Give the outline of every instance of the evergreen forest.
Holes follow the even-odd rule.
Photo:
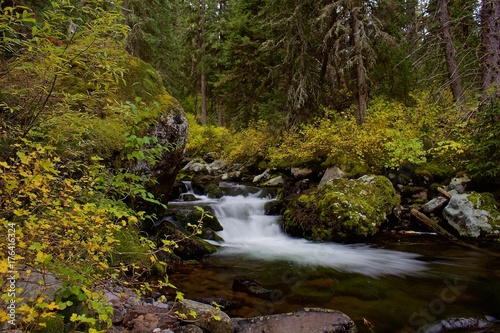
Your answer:
[[[104,332],[112,325],[113,311],[102,292],[109,283],[121,283],[145,295],[152,291],[151,274],[163,277],[154,288],[175,288],[168,279],[166,257],[177,248],[177,238],[166,238],[159,243],[141,233],[165,213],[176,179],[188,176],[178,172],[189,161],[211,157],[233,165],[243,165],[255,175],[270,170],[287,174],[291,168],[320,170],[338,166],[351,179],[368,174],[387,175],[408,164],[428,181],[432,192],[457,175],[469,175],[474,191],[490,193],[497,206],[500,196],[500,1],[496,0],[127,0],[0,0],[0,269],[2,289],[0,327],[14,326],[26,332],[61,332],[56,325],[65,325],[64,332]],[[21,285],[20,274],[45,277],[37,295]],[[57,292],[51,289],[51,278],[61,281]],[[182,301],[182,289],[171,296]],[[200,209],[199,221],[209,214]],[[195,225],[191,237],[202,232]]]

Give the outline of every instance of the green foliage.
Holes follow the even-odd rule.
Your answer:
[[[372,176],[354,180],[337,179],[331,183],[308,192],[290,200],[286,204],[286,210],[283,216],[285,230],[295,236],[304,237],[314,240],[331,241],[351,241],[373,235],[377,232],[379,227],[386,217],[399,202],[399,198],[389,180],[382,176]]]
[[[126,275],[132,287],[152,267],[161,267],[155,256],[157,250],[150,241],[137,235],[138,226],[152,217],[127,205],[139,199],[154,204],[161,203],[143,187],[147,180],[123,170],[109,168],[110,161],[122,158],[148,162],[153,164],[167,148],[159,145],[156,137],[144,134],[163,108],[172,106],[172,98],[166,95],[158,74],[148,65],[127,55],[122,48],[127,28],[122,22],[120,1],[84,0],[74,6],[72,1],[52,1],[34,17],[26,8],[3,9],[0,15],[0,33],[7,35],[0,42],[3,60],[0,101],[1,150],[0,161],[0,224],[4,229],[16,227],[16,262],[28,265],[30,270],[55,276],[62,284],[55,301],[49,300],[42,292],[49,287],[41,283],[39,296],[26,299],[26,290],[17,289],[18,327],[30,332],[53,330],[59,323],[57,317],[63,314],[67,331],[84,330],[91,332],[104,331],[111,323],[112,309],[101,292],[97,292],[96,286]],[[9,270],[7,252],[0,254],[0,273],[5,274]],[[9,299],[4,292],[1,301],[0,319],[6,320],[5,303]],[[68,21],[73,23],[77,30],[68,34]],[[135,96],[140,96],[134,103],[122,104]],[[0,247],[7,248],[7,239],[2,239]],[[175,246],[173,242],[163,246]]]
[[[226,147],[226,155],[229,161],[245,164],[257,165],[262,161],[268,160],[268,151],[275,141],[269,128],[269,124],[264,121],[259,121],[255,123],[250,123],[247,128],[234,134],[232,142]]]
[[[490,180],[497,179],[500,174],[500,98],[490,97],[480,108],[476,125],[476,130],[472,140],[471,148],[472,160],[468,167],[468,169],[481,178]]]
[[[222,155],[228,144],[232,140],[233,132],[224,127],[218,127],[210,125],[203,126],[197,123],[194,115],[188,113],[187,116],[189,127],[189,135],[186,147],[186,156],[194,157],[199,156],[203,156],[208,153],[212,153],[214,152]]]
[[[380,98],[374,101],[367,112],[371,115],[362,127],[358,127],[350,113],[333,113],[325,109],[325,115],[314,123],[303,125],[297,133],[290,131],[284,134],[280,145],[269,149],[270,164],[276,167],[299,166],[321,163],[325,166],[343,166],[350,175],[366,172],[369,167],[373,171],[380,171],[385,168],[395,168],[406,161],[416,164],[426,163],[427,159],[436,156],[447,158],[463,153],[463,140],[458,134],[463,132],[463,128],[459,128],[454,124],[458,122],[458,115],[453,108],[442,104],[432,104],[424,92],[413,96],[418,102],[415,106],[409,107],[397,102]],[[450,140],[448,128],[457,128],[457,141]]]

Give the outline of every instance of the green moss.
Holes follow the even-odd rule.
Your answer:
[[[60,333],[65,332],[65,328],[64,317],[56,314],[54,317],[44,319],[43,323],[45,326],[40,328],[35,332],[40,333]]]
[[[309,191],[298,197],[285,199],[286,210],[283,216],[283,222],[285,230],[295,236],[304,237],[314,240],[331,241],[350,241],[369,236],[375,234],[386,217],[399,202],[399,198],[389,180],[382,176],[366,176],[356,180],[337,179],[330,184]]]
[[[418,166],[416,170],[414,171],[416,176],[424,177],[425,176],[430,178],[430,182],[434,182],[447,183],[456,175],[456,171],[451,163],[446,162],[440,163],[436,161],[431,161],[433,162],[424,163]]]
[[[115,238],[120,242],[115,249],[116,254],[113,254],[110,259],[111,265],[115,266],[121,263],[128,265],[134,265],[148,270],[150,266],[149,256],[150,250],[149,246],[142,241],[137,231],[128,229],[115,232]]]
[[[493,194],[487,192],[483,193],[472,192],[472,193],[468,195],[468,199],[474,204],[474,208],[484,210],[488,212],[491,216],[491,220],[490,218],[488,223],[494,227],[500,227],[500,211],[498,210],[498,206]]]

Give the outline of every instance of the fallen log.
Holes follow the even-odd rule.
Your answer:
[[[493,252],[488,250],[484,249],[478,247],[460,240],[440,226],[439,224],[416,209],[411,209],[411,214],[414,215],[417,219],[430,228],[439,235],[444,237],[453,243],[461,246],[466,247],[475,251],[480,252],[486,255],[496,257],[500,257],[500,253]]]
[[[424,214],[417,210],[418,209],[413,208],[412,210],[411,208],[411,214],[413,215],[420,221],[430,228],[435,232],[440,235],[443,236],[451,241],[456,242],[454,241],[459,241],[456,237],[437,224],[435,221],[429,218]]]
[[[437,188],[438,192],[439,192],[448,199],[451,199],[452,195],[441,187],[439,187]]]

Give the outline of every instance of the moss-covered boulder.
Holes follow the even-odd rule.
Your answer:
[[[365,238],[374,234],[378,231],[381,224],[385,221],[387,216],[399,202],[399,197],[388,179],[382,176],[364,176],[355,180],[337,179],[326,185],[306,191],[299,195],[289,197],[284,200],[285,210],[283,217],[283,225],[286,232],[294,236],[307,238],[313,240],[350,242]]]

